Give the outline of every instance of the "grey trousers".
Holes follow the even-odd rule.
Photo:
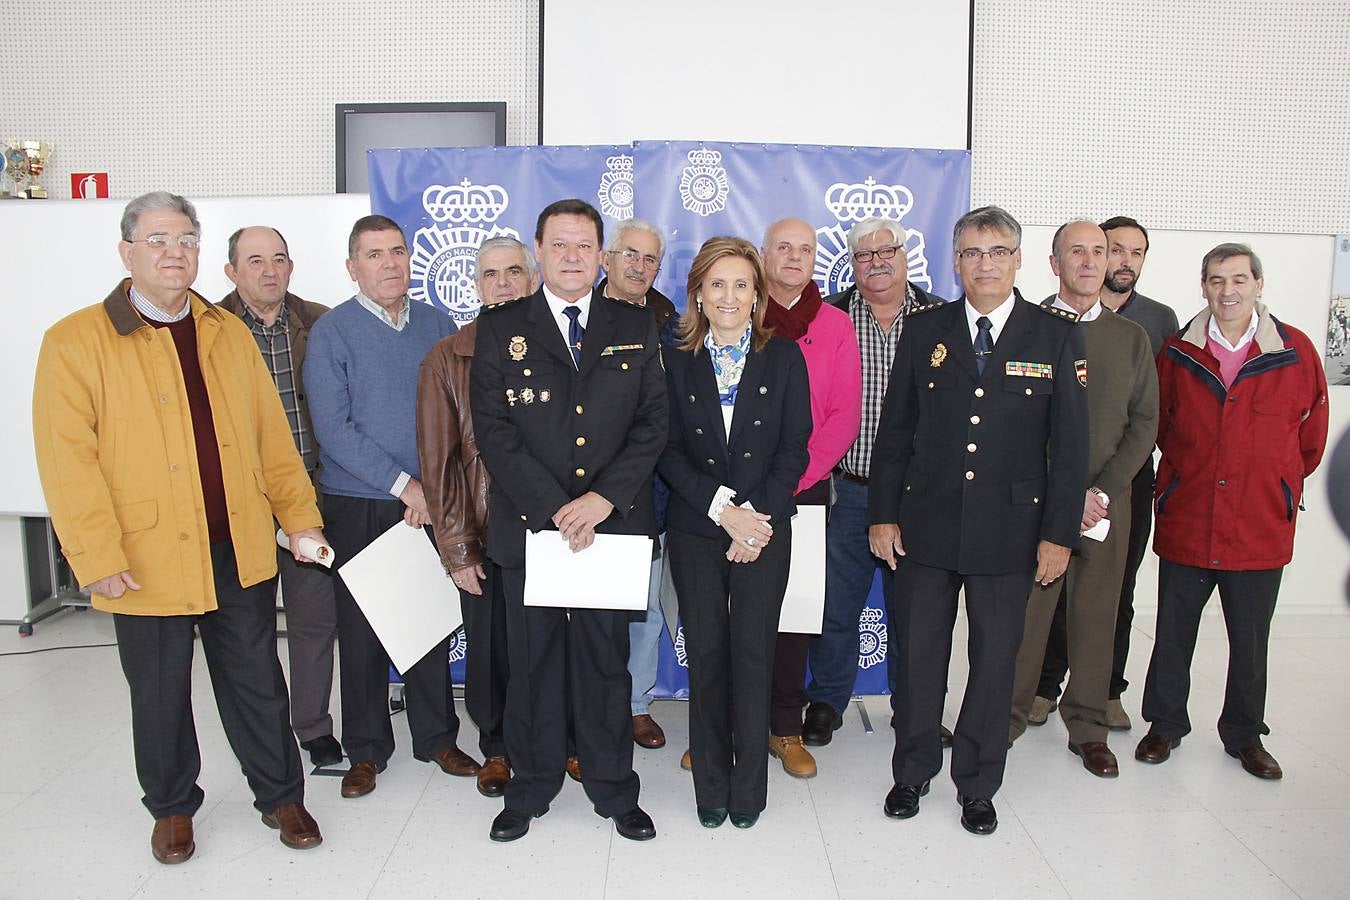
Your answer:
[[[278,566],[286,623],[289,663],[290,717],[296,737],[302,742],[333,734],[333,721],[329,711],[333,674],[334,644],[337,634],[337,625],[332,575],[322,567],[311,563],[297,563],[289,552],[278,547]]]

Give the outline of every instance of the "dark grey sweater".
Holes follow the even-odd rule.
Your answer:
[[[1165,340],[1179,331],[1179,322],[1175,311],[1170,307],[1134,291],[1118,311],[1118,315],[1137,323],[1147,332],[1150,341],[1154,357],[1158,355]]]

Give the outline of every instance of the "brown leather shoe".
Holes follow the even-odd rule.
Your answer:
[[[797,778],[813,778],[817,773],[817,766],[813,757],[805,747],[802,739],[799,735],[785,736],[771,735],[769,739],[769,754],[780,760],[786,773]]]
[[[429,758],[414,754],[414,758],[420,761],[433,761],[447,774],[459,777],[467,777],[476,776],[482,768],[479,764],[456,746],[452,744]]]
[[[1282,768],[1272,755],[1258,744],[1237,750],[1226,750],[1229,755],[1240,760],[1244,770],[1255,777],[1268,780],[1277,780],[1282,778]]]
[[[384,767],[368,761],[353,764],[342,778],[341,787],[341,796],[348,799],[361,797],[370,793],[375,789],[377,776]]]
[[[648,713],[632,716],[632,723],[633,739],[636,745],[649,749],[658,749],[664,747],[666,743],[666,738],[662,729]]]
[[[511,772],[509,759],[504,756],[491,756],[486,759],[477,776],[477,791],[484,796],[493,798],[502,796],[505,786],[511,781]]]
[[[582,777],[581,770],[578,756],[572,755],[567,758],[565,768],[567,773],[575,782],[582,782]]]
[[[262,821],[270,828],[279,830],[281,842],[288,847],[299,850],[311,849],[320,845],[323,839],[317,824],[301,801],[280,806],[271,813],[262,815]]]
[[[683,754],[680,761],[681,768],[686,771],[692,771],[692,758],[691,751],[687,749]]]
[[[195,853],[192,819],[189,815],[173,815],[156,819],[152,832],[151,842],[152,852],[158,862],[169,865],[185,862]]]
[[[1117,759],[1106,743],[1098,741],[1091,741],[1076,745],[1071,740],[1068,745],[1069,750],[1081,758],[1085,769],[1095,776],[1103,778],[1117,778],[1119,774]]]
[[[1135,753],[1136,760],[1151,764],[1160,764],[1169,760],[1171,750],[1179,746],[1180,739],[1175,740],[1150,732],[1138,744]]]

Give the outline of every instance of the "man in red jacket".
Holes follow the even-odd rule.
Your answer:
[[[1135,751],[1138,761],[1164,763],[1190,729],[1187,711],[1191,664],[1202,610],[1217,584],[1230,646],[1226,693],[1217,729],[1226,750],[1254,777],[1281,779],[1280,764],[1263,747],[1268,640],[1283,567],[1290,561],[1303,481],[1320,463],[1328,431],[1327,382],[1315,348],[1302,332],[1277,320],[1260,300],[1264,285],[1261,262],[1248,245],[1225,243],[1208,252],[1202,263],[1202,289],[1209,306],[1167,341],[1158,360],[1160,403],[1158,443],[1162,453],[1156,485],[1156,528],[1154,548],[1160,558],[1158,616],[1155,645],[1145,685],[1142,714],[1152,726]]]

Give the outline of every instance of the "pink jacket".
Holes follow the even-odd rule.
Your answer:
[[[821,307],[805,334],[796,342],[804,355],[809,378],[813,430],[808,443],[809,464],[798,486],[798,493],[828,476],[857,438],[860,432],[862,392],[860,352],[853,324],[848,314],[823,302]]]

